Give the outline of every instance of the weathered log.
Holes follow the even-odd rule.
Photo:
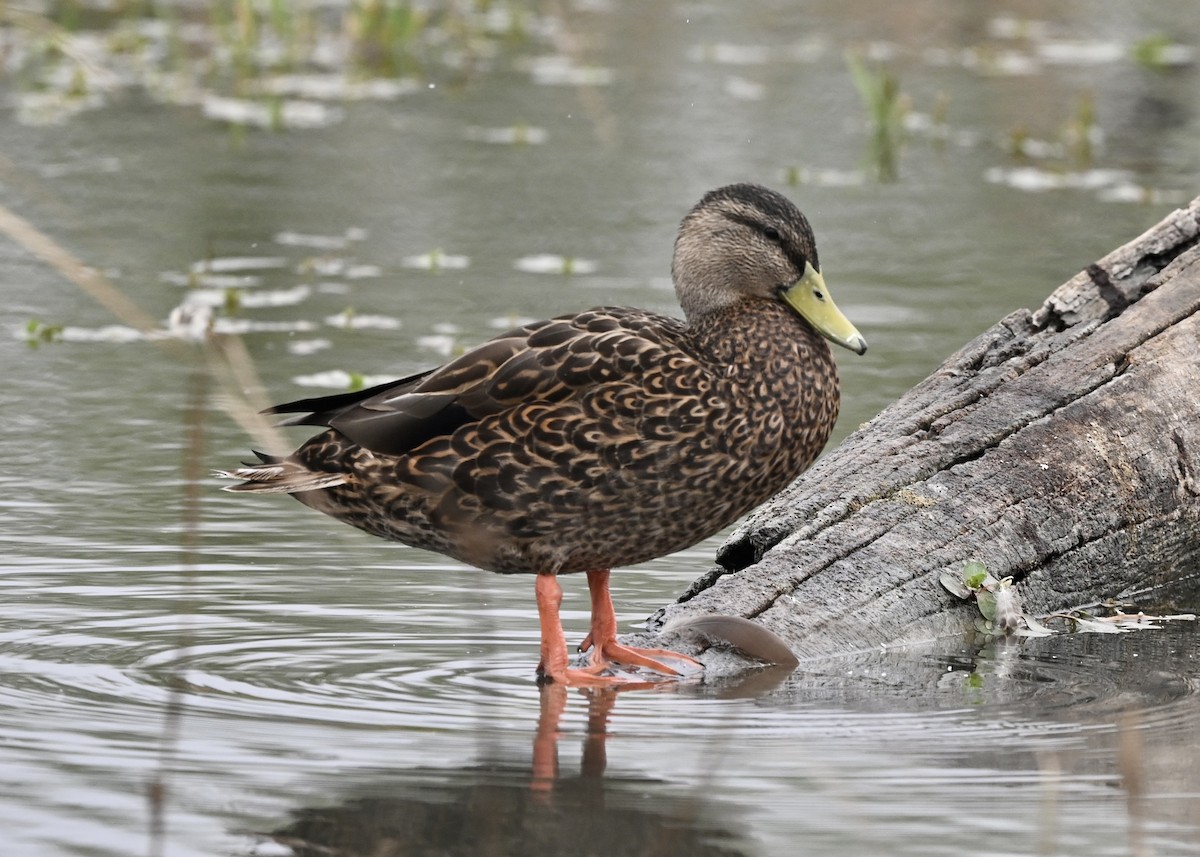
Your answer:
[[[652,629],[681,616],[714,613],[752,618],[782,636],[800,657],[821,656],[962,632],[978,618],[978,609],[948,593],[938,581],[944,572],[958,574],[967,559],[980,560],[996,578],[1013,577],[1028,614],[1042,615],[1153,589],[1200,570],[1200,198],[1060,286],[1037,311],[1016,311],[946,360],[934,373],[857,431],[781,494],[752,514],[719,549],[717,566],[650,621]]]

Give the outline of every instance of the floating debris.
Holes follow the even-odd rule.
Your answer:
[[[431,351],[443,357],[463,353],[465,349],[459,342],[458,336],[461,332],[461,326],[450,322],[440,322],[432,325],[433,333],[417,337],[416,343],[420,348]]]
[[[231,294],[237,294],[236,302],[238,306],[248,308],[276,307],[296,305],[302,302],[310,296],[312,291],[311,286],[299,285],[294,287],[283,289],[242,293],[237,288],[194,288],[188,292],[188,304],[212,307],[229,306]]]
[[[227,274],[200,272],[184,273],[172,271],[160,273],[160,280],[173,285],[189,288],[237,289],[254,288],[260,286],[263,279],[259,275],[245,274]]]
[[[239,300],[241,306],[248,308],[254,308],[288,306],[296,305],[307,299],[312,293],[311,287],[302,284],[290,288],[258,291],[240,295]]]
[[[761,101],[765,93],[765,88],[762,84],[739,77],[730,77],[726,79],[724,88],[726,93],[736,99],[747,101]]]
[[[147,337],[140,330],[124,325],[114,324],[93,328],[64,326],[59,329],[59,334],[50,341],[56,341],[82,343],[114,343],[123,344],[144,341]]]
[[[712,43],[692,46],[688,51],[686,56],[693,61],[732,65],[764,65],[771,61],[771,51],[764,45],[742,45],[726,43]]]
[[[972,68],[983,74],[998,77],[1017,77],[1038,75],[1043,71],[1042,64],[1037,61],[1035,57],[1023,52],[1014,50],[1003,50],[996,52],[980,52],[972,51],[969,55],[977,58],[975,62],[966,64],[968,68]]]
[[[381,268],[377,265],[356,263],[347,265],[344,270],[342,275],[348,279],[352,280],[374,278],[381,276],[383,272]]]
[[[493,317],[487,321],[487,326],[492,329],[503,330],[510,330],[530,324],[538,320],[532,317],[519,315],[514,313],[505,316]]]
[[[402,326],[400,320],[390,316],[366,314],[358,314],[352,308],[348,308],[342,312],[332,316],[326,317],[324,321],[327,325],[344,329],[370,329],[393,330],[398,329]]]
[[[985,634],[1000,636],[1045,636],[1057,633],[1024,612],[1012,576],[997,581],[981,562],[972,560],[964,563],[961,573],[944,572],[940,578],[941,585],[952,594],[965,600],[975,599],[982,618],[977,623],[977,628]],[[1189,613],[1156,616],[1143,614],[1125,614],[1118,608],[1114,616],[1097,617],[1081,609],[1052,614],[1045,618],[1065,621],[1074,632],[1115,633],[1143,629],[1158,629],[1167,621],[1196,621],[1196,615]]]
[[[214,333],[225,334],[235,334],[260,333],[267,332],[278,333],[311,332],[317,329],[317,325],[313,322],[304,320],[284,321],[263,321],[223,316],[214,319],[213,327]]]
[[[598,265],[595,261],[551,254],[537,254],[519,258],[514,262],[514,266],[517,270],[529,273],[570,275],[577,274],[588,274],[593,273],[598,269]]]
[[[322,250],[342,250],[348,245],[350,239],[346,235],[336,236],[308,234],[291,231],[281,231],[274,236],[274,242],[280,245]]]
[[[125,344],[166,339],[180,339],[188,341],[203,341],[209,333],[224,334],[242,334],[262,332],[309,332],[316,329],[316,325],[308,321],[255,321],[247,319],[216,316],[208,303],[189,300],[174,308],[169,315],[163,328],[144,333],[132,327],[116,324],[92,328],[71,326],[45,325],[35,321],[21,328],[17,335],[31,345],[53,342]]]
[[[1022,19],[1010,17],[997,17],[987,21],[987,32],[990,37],[1000,39],[1042,40],[1049,36],[1049,26],[1046,21],[1034,19]]]
[[[1045,63],[1055,65],[1100,65],[1113,63],[1123,60],[1129,51],[1123,43],[1112,41],[1061,40],[1052,41],[1045,40],[1036,43],[1035,47],[1038,58]]]
[[[690,61],[735,66],[758,66],[780,61],[808,63],[816,62],[826,56],[830,48],[828,40],[818,37],[809,37],[787,45],[772,47],[754,44],[748,45],[719,42],[695,45],[687,50],[687,57]]]
[[[1060,159],[1066,155],[1066,146],[1061,142],[1046,141],[1028,136],[1027,130],[1023,126],[1019,126],[1010,131],[1007,148],[1014,157],[1025,158],[1036,160]]]
[[[1124,182],[1098,191],[1097,196],[1101,201],[1159,205],[1185,205],[1189,200],[1189,195],[1184,191],[1155,188],[1148,187],[1130,182]]]
[[[288,267],[288,260],[283,257],[217,257],[192,263],[191,272],[198,274],[228,273],[240,271],[248,271],[282,269]]]
[[[442,357],[447,357],[454,353],[459,348],[457,336],[444,334],[430,334],[416,337],[416,343],[418,347],[436,354]]]
[[[475,126],[469,126],[464,131],[464,136],[468,141],[502,145],[537,145],[544,144],[549,138],[548,132],[544,128],[520,124],[512,126],[491,128]]]
[[[1187,613],[1160,615],[1152,615],[1143,613],[1127,614],[1118,609],[1114,615],[1105,617],[1095,616],[1085,611],[1079,610],[1053,614],[1046,618],[1064,620],[1075,632],[1110,633],[1123,633],[1128,631],[1161,629],[1164,622],[1177,621],[1197,621],[1197,614]]]
[[[528,72],[533,82],[540,85],[591,86],[605,86],[611,84],[615,77],[613,70],[605,67],[576,65],[572,58],[562,55],[550,55],[526,59],[517,66]]]
[[[287,349],[289,353],[299,356],[306,356],[314,354],[332,347],[332,343],[329,339],[316,338],[315,339],[295,340],[287,342]]]
[[[241,126],[271,130],[324,128],[338,123],[343,119],[344,111],[320,102],[286,99],[263,102],[208,94],[203,98],[201,109],[206,118]]]
[[[344,370],[327,370],[322,372],[294,377],[292,381],[299,386],[342,390],[359,389],[384,383],[390,380],[394,380],[394,376],[389,375],[371,376],[348,372]]]
[[[864,172],[860,170],[845,170],[816,168],[792,166],[785,169],[784,174],[784,179],[788,184],[793,186],[804,185],[822,187],[850,187],[862,185],[867,180]]]
[[[98,109],[106,105],[106,99],[95,93],[82,95],[54,92],[24,92],[15,96],[17,121],[21,124],[31,126],[45,126],[62,124],[71,118],[86,111]]]
[[[197,302],[195,294],[189,294],[189,300],[171,310],[166,327],[168,335],[187,341],[197,342],[205,340],[214,330],[214,316],[211,303]]]
[[[868,61],[879,64],[891,62],[897,59],[900,53],[900,49],[897,43],[879,40],[868,42],[862,52],[863,57]]]
[[[405,267],[430,271],[449,270],[459,270],[469,268],[470,258],[465,255],[448,254],[436,248],[424,254],[403,257],[402,263]]]
[[[830,45],[827,39],[815,36],[802,39],[778,49],[778,58],[787,61],[806,63],[811,63],[822,59],[830,52]]]
[[[992,167],[985,171],[985,178],[989,183],[1002,184],[1026,192],[1041,192],[1062,189],[1096,190],[1114,185],[1131,183],[1132,175],[1131,171],[1114,169],[1094,169],[1082,171],[1054,171],[1031,166],[1010,168]]]
[[[382,78],[352,79],[342,74],[283,74],[266,78],[255,83],[251,91],[262,95],[281,96],[320,101],[361,101],[370,100],[381,101],[394,100],[421,90],[421,84],[413,78]]]
[[[352,280],[373,278],[381,276],[383,272],[379,265],[358,263],[350,259],[337,256],[319,256],[305,259],[295,268],[298,274],[311,274],[324,277],[342,277]]]

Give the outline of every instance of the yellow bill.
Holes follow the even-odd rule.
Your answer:
[[[816,331],[831,341],[861,355],[867,351],[867,343],[854,326],[835,305],[829,294],[822,275],[809,263],[807,263],[802,277],[781,293],[783,300],[812,325]]]

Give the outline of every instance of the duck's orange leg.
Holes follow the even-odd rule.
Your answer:
[[[541,657],[538,667],[539,679],[569,686],[588,687],[601,687],[619,684],[628,685],[636,680],[628,677],[600,674],[607,663],[597,666],[593,657],[593,665],[583,669],[570,668],[565,638],[560,619],[560,606],[562,598],[562,590],[556,576],[551,573],[538,573],[536,583],[536,592],[541,634]]]
[[[703,664],[684,654],[663,649],[644,649],[621,645],[617,641],[617,623],[609,589],[610,570],[602,569],[587,572],[592,611],[591,630],[581,647],[582,650],[592,649],[590,670],[600,671],[612,664],[642,667],[670,676],[678,676],[702,670]],[[663,662],[663,658],[675,661],[681,669]]]

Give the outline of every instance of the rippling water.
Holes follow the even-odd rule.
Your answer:
[[[260,393],[250,382],[201,384],[200,356],[170,358],[107,314],[18,244],[4,239],[0,251],[0,834],[2,855],[635,854],[1200,855],[1200,636],[1194,622],[1125,635],[1076,635],[984,646],[958,639],[802,664],[798,671],[611,694],[539,689],[532,680],[539,646],[532,580],[486,575],[432,554],[374,541],[281,497],[228,496],[209,478],[183,476],[243,459],[254,440],[228,416],[227,402]],[[749,178],[785,188],[814,220],[831,289],[873,345],[867,357],[841,360],[845,398],[838,438],[872,416],[968,338],[1146,228],[1199,186],[1196,63],[1150,68],[1130,59],[1134,41],[1166,32],[1179,48],[1200,44],[1192,6],[1178,0],[1002,10],[925,0],[908,4],[564,3],[565,15],[478,56],[482,71],[440,65],[426,86],[392,86],[396,99],[312,112],[326,127],[233,132],[195,107],[118,91],[100,108],[29,126],[34,96],[11,79],[0,147],[0,202],[54,235],[161,321],[187,297],[213,305],[237,288],[243,306],[219,323],[240,332],[271,401],[314,395],[358,377],[397,377],[432,364],[518,320],[609,302],[672,310],[668,250],[679,216],[709,186]],[[842,62],[848,48],[895,69],[914,114],[895,184],[875,184],[864,150],[867,119]],[[676,595],[711,565],[719,539],[613,576],[614,599],[626,630]],[[1101,134],[1092,165],[1038,152],[1058,146],[1090,96]],[[568,578],[564,618],[571,644],[587,631],[586,582]],[[25,346],[28,322],[62,326],[57,342]],[[1174,613],[1200,606],[1194,587],[1161,606]],[[945,137],[926,131],[944,95]]]
[[[565,853],[600,841],[611,854],[790,854],[802,842],[806,853],[981,854],[1196,854],[1200,780],[1190,755],[1200,718],[1200,636],[1193,622],[1130,635],[1066,636],[979,647],[953,641],[803,664],[795,673],[615,694],[539,690],[531,680],[538,638],[528,581],[483,574],[414,550],[377,544],[317,519],[297,528],[291,501],[240,510],[238,497],[207,497],[204,547],[185,569],[167,544],[91,545],[91,559],[73,537],[51,537],[42,558],[9,554],[0,645],[0,746],[12,792],[0,810],[14,853],[142,853],[149,842],[148,785],[166,783],[170,853],[274,853],[272,843],[286,842],[299,853],[375,853],[398,834],[462,855],[508,844],[524,853]],[[633,617],[662,601],[711,555],[708,545],[618,577],[615,596]],[[570,578],[565,622],[576,640],[586,625],[584,586]],[[19,520],[32,527],[41,510],[13,505]],[[262,533],[287,532],[287,555]],[[666,829],[684,833],[658,842],[650,834]],[[58,552],[74,558],[51,565],[43,557]]]

